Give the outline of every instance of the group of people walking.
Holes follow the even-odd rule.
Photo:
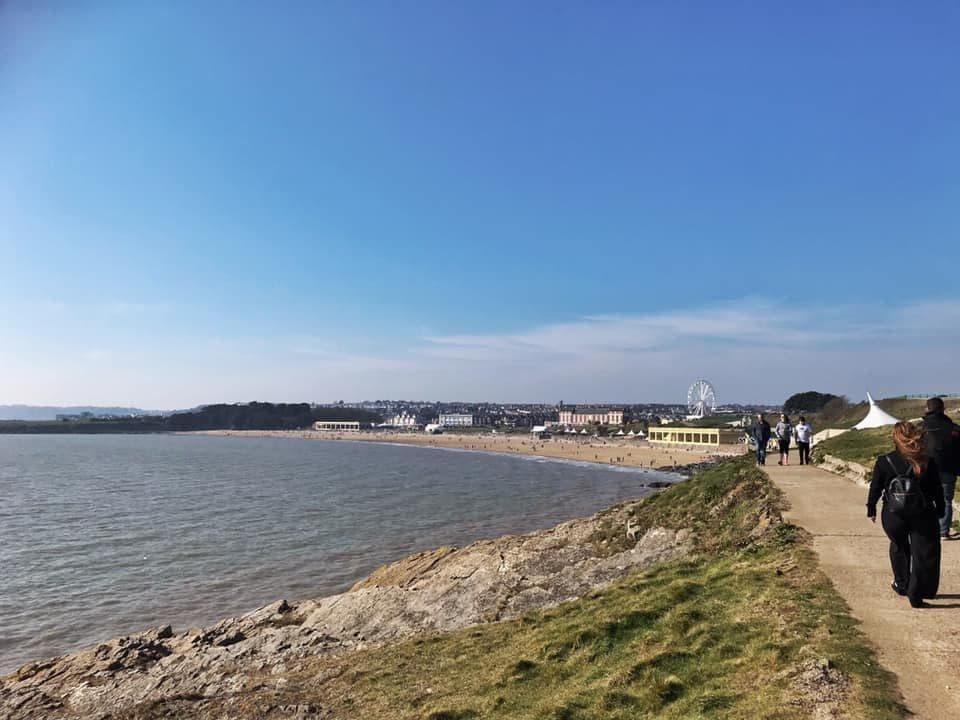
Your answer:
[[[926,413],[919,424],[906,421],[895,423],[892,436],[895,449],[878,457],[874,467],[866,504],[868,518],[876,523],[878,502],[883,501],[880,517],[883,530],[890,540],[889,553],[893,579],[891,586],[895,593],[907,597],[914,608],[926,607],[925,601],[937,595],[940,580],[941,544],[943,540],[960,539],[960,535],[952,534],[953,503],[960,466],[960,427],[947,416],[942,398],[934,397],[926,401]],[[757,465],[765,465],[768,444],[773,436],[777,438],[780,456],[778,464],[788,465],[792,439],[796,441],[801,465],[808,464],[813,429],[802,415],[795,427],[784,413],[773,430],[763,414],[759,414],[750,435],[756,444]]]
[[[925,601],[937,595],[940,577],[941,540],[956,539],[951,533],[954,499],[957,477],[960,472],[960,428],[945,414],[943,400],[937,397],[927,400],[927,411],[920,425],[909,422],[899,422],[893,428],[894,451],[877,457],[866,505],[868,518],[875,523],[878,503],[882,498],[883,504],[880,514],[882,526],[890,541],[889,552],[893,576],[892,589],[898,594],[907,597],[912,607],[925,607]]]
[[[799,454],[799,461],[801,465],[810,464],[810,450],[813,433],[813,429],[804,416],[799,416],[798,423],[795,427],[786,414],[782,414],[774,430],[772,430],[763,413],[759,413],[752,431],[752,438],[756,445],[756,452],[757,464],[762,466],[766,464],[766,456],[768,445],[774,432],[777,440],[780,458],[777,464],[784,465],[789,465],[789,455],[792,441],[795,439]]]

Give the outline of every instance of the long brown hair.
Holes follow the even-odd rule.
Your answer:
[[[918,478],[926,468],[927,462],[924,451],[924,435],[922,430],[909,421],[900,421],[893,428],[893,440],[898,451],[910,464]]]

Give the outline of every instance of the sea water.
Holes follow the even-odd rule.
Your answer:
[[[241,613],[281,598],[296,599],[339,593],[378,566],[421,550],[547,527],[647,493],[646,483],[677,478],[654,471],[486,453],[360,442],[270,438],[167,435],[46,436],[0,435],[0,673],[14,670],[19,664],[74,650],[111,637],[169,623],[179,630]]]

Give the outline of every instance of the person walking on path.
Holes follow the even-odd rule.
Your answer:
[[[751,435],[756,443],[756,457],[758,466],[764,466],[765,464],[767,446],[771,436],[771,428],[763,413],[757,414],[757,420],[752,429]]]
[[[939,470],[935,461],[926,456],[923,431],[911,422],[903,421],[894,425],[893,436],[896,451],[878,457],[874,469],[867,500],[867,518],[876,522],[877,503],[882,497],[884,501],[881,517],[882,526],[890,541],[889,555],[894,579],[891,587],[897,594],[908,597],[912,608],[924,607],[924,600],[934,598],[939,588],[941,545],[937,519],[944,515],[944,499]]]
[[[960,429],[944,412],[944,401],[938,397],[928,399],[926,406],[927,410],[923,420],[927,456],[935,462],[939,470],[944,495],[945,511],[939,522],[940,535],[944,539],[950,539],[950,532],[953,516],[953,502],[960,465]]]
[[[778,462],[779,465],[789,465],[789,456],[790,444],[793,433],[793,427],[786,414],[782,414],[775,430],[779,445],[780,460]]]
[[[813,432],[812,426],[806,420],[802,414],[799,418],[799,423],[795,429],[795,434],[797,445],[800,465],[810,464],[810,449]]]

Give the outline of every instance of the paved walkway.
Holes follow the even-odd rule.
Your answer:
[[[944,542],[940,594],[929,609],[912,610],[907,600],[892,593],[887,540],[878,520],[875,526],[864,516],[867,488],[811,466],[778,466],[768,460],[767,471],[772,479],[785,493],[791,507],[786,517],[812,534],[821,566],[862,624],[863,630],[878,648],[881,662],[898,676],[907,706],[922,720],[944,720],[960,718],[960,541]]]

